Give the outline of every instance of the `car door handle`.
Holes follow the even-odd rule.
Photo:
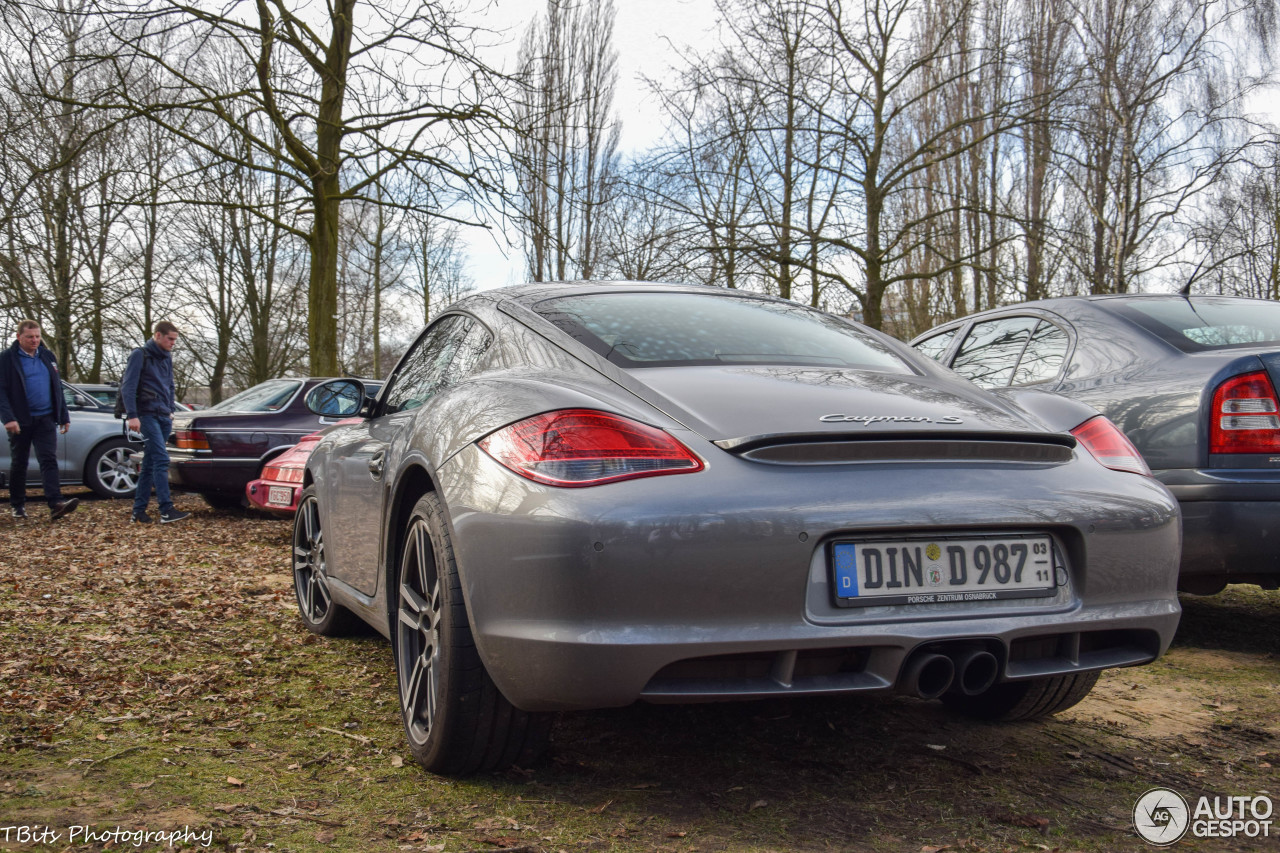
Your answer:
[[[382,475],[384,470],[385,454],[385,450],[379,450],[373,454],[368,463],[368,470],[375,479],[379,479]]]

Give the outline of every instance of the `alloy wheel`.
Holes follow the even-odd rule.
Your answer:
[[[430,735],[439,699],[441,667],[440,631],[441,611],[441,588],[426,522],[416,518],[408,531],[408,539],[400,576],[397,624],[397,664],[402,708],[409,736],[419,744],[425,743]]]
[[[114,495],[124,495],[132,493],[137,488],[138,472],[130,461],[131,449],[125,446],[110,448],[99,457],[96,468],[97,479]]]
[[[314,623],[322,622],[332,606],[326,573],[323,538],[318,509],[318,501],[313,497],[307,497],[297,511],[298,515],[294,528],[293,565],[296,592],[301,612],[308,621]]]

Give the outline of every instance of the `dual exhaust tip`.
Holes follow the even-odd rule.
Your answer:
[[[985,649],[968,647],[947,652],[925,651],[913,655],[904,667],[899,680],[899,690],[924,699],[936,699],[950,690],[969,696],[975,696],[985,692],[994,685],[999,675],[999,662],[995,655]]]

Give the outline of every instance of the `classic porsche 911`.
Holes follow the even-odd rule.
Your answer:
[[[430,772],[462,774],[532,761],[546,745],[551,711],[656,703],[905,691],[980,718],[1016,721],[1058,712],[1082,700],[1105,668],[1145,664],[1166,651],[1180,614],[1175,592],[1180,536],[1177,504],[1118,429],[1086,405],[1037,391],[983,391],[888,336],[795,303],[716,288],[628,283],[558,283],[505,288],[468,297],[435,320],[409,348],[375,399],[355,379],[326,381],[307,394],[312,410],[363,418],[325,433],[308,460],[293,533],[293,565],[300,616],[319,635],[339,634],[359,617],[392,641],[403,721],[413,755]]]

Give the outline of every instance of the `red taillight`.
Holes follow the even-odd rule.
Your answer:
[[[268,465],[263,468],[261,479],[275,481],[275,482],[298,483],[303,482],[304,476],[304,468],[296,467],[281,467]]]
[[[205,450],[210,449],[207,438],[204,433],[198,430],[190,430],[184,429],[175,431],[176,447],[186,449]]]
[[[1232,377],[1217,388],[1212,403],[1210,430],[1210,453],[1274,453],[1280,450],[1280,403],[1267,373],[1261,371]]]
[[[571,409],[538,415],[501,429],[479,442],[480,448],[506,467],[527,478],[544,484],[569,487],[591,486],[633,478],[700,471],[704,466],[701,460],[679,442],[663,431],[619,416],[593,410]]]
[[[1079,425],[1071,431],[1078,440],[1101,464],[1110,469],[1151,476],[1150,470],[1141,456],[1124,434],[1109,420],[1102,416],[1097,416]]]

